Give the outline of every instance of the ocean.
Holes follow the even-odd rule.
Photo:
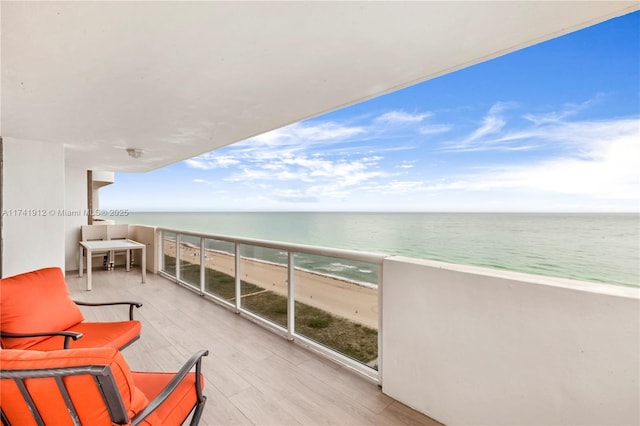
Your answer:
[[[312,212],[132,212],[128,216],[113,218],[117,223],[144,224],[214,234],[243,237],[379,253],[471,265],[624,286],[640,287],[640,215],[632,213],[365,213]],[[337,263],[331,264],[339,276],[341,270],[360,274],[354,280],[375,282],[375,278],[366,267]]]

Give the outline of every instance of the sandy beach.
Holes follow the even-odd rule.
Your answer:
[[[364,325],[374,329],[378,329],[378,302],[377,289],[364,286],[357,283],[296,269],[294,272],[295,296],[296,301],[324,310],[333,314]],[[242,280],[283,296],[287,296],[287,270],[286,266],[242,258],[240,268],[242,276]],[[235,277],[234,256],[216,251],[206,250],[206,267]],[[181,260],[200,265],[200,249],[186,244],[181,244]],[[175,257],[175,241],[164,240],[164,254]]]

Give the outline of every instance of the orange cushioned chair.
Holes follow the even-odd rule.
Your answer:
[[[194,410],[190,425],[198,425],[206,400],[202,392],[204,381],[201,372],[201,358],[209,353],[203,349],[193,355],[177,373],[140,373],[131,371],[120,352],[113,348],[85,348],[44,352],[29,350],[0,350],[0,413],[3,425],[89,425],[93,426],[110,425],[181,425]]]
[[[90,303],[75,302],[70,298],[69,291],[60,268],[46,268],[22,274],[0,280],[0,333],[2,349],[25,349],[46,351],[67,348],[80,348],[107,347],[122,349],[140,337],[141,325],[139,321],[133,320],[133,308],[143,306],[136,302]],[[116,305],[129,305],[129,320],[116,322],[84,322],[84,317],[77,305],[93,306]]]

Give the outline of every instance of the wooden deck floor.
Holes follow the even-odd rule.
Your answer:
[[[77,300],[97,301],[135,300],[145,305],[133,315],[143,323],[141,339],[122,351],[133,371],[177,371],[185,360],[198,349],[207,348],[211,354],[203,359],[203,372],[206,378],[205,393],[209,398],[200,424],[207,425],[437,425],[440,424],[383,394],[377,385],[360,376],[233,313],[157,275],[147,274],[147,284],[141,284],[139,270],[134,269],[127,274],[122,267],[112,271],[94,270],[92,291],[85,291],[86,277],[79,278],[77,272],[67,272],[66,277],[72,297]],[[121,307],[82,308],[87,320],[121,320],[127,317],[127,308]]]

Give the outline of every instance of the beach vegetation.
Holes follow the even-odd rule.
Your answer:
[[[297,333],[361,362],[366,364],[376,359],[378,350],[377,341],[377,331],[344,318],[336,316],[318,308],[296,301],[295,306],[295,325]],[[287,314],[286,309],[281,309],[284,304],[286,308],[287,298],[270,291],[257,292],[243,297],[242,306],[268,320],[285,327],[287,323]]]
[[[274,313],[278,314],[279,315],[287,315],[287,311],[288,311],[287,307],[287,303],[286,299],[281,297],[279,301],[278,302],[280,303],[275,303],[273,307]]]
[[[206,267],[205,272],[205,290],[210,293],[229,301],[233,301],[236,296],[235,291],[235,277]],[[199,282],[200,278],[200,265],[182,261],[180,267],[181,279],[187,282]],[[241,294],[244,295],[262,291],[262,288],[241,280]],[[164,270],[168,273],[175,275],[175,257],[164,255],[165,265]]]
[[[307,326],[314,329],[326,328],[327,327],[331,324],[332,320],[333,319],[329,316],[325,316],[323,317],[311,318],[311,319],[307,321]]]

